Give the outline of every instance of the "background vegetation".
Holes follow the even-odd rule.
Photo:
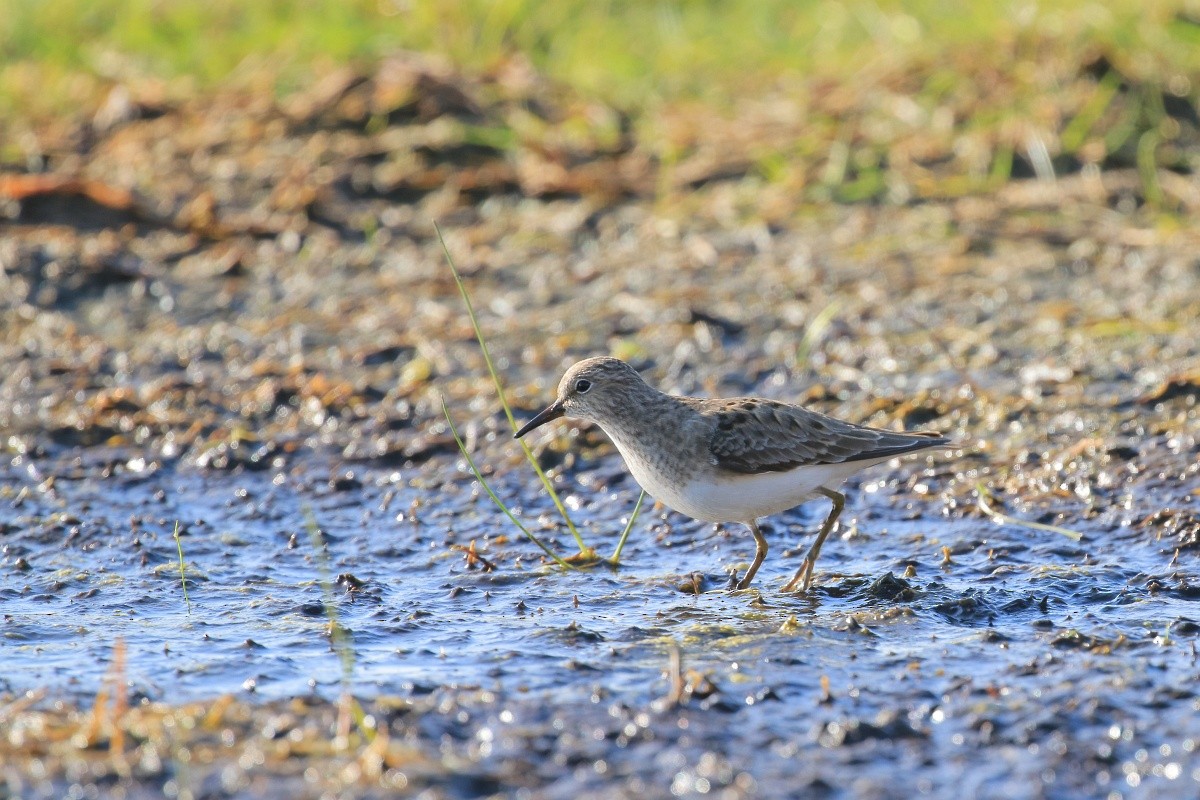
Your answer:
[[[314,79],[329,63],[368,62],[401,48],[443,54],[462,68],[485,71],[518,52],[546,74],[579,89],[634,108],[695,97],[725,103],[746,93],[816,75],[839,78],[882,63],[927,66],[929,92],[954,91],[946,68],[964,56],[993,66],[1020,82],[1037,80],[1024,72],[1040,60],[1039,50],[1052,46],[1058,58],[1085,61],[1105,53],[1125,75],[1165,84],[1200,67],[1200,26],[1185,4],[1166,2],[1052,0],[962,4],[944,0],[822,1],[760,0],[703,1],[573,0],[272,0],[255,4],[231,0],[60,0],[10,0],[0,35],[4,85],[11,96],[33,90],[33,77],[54,96],[93,82],[136,76],[187,80],[198,88],[267,77],[285,90]]]
[[[1139,168],[1150,203],[1162,201],[1154,167],[1185,173],[1193,171],[1200,76],[1200,8],[1177,2],[1046,0],[964,4],[939,0],[842,1],[734,0],[730,2],[611,0],[273,0],[248,4],[239,0],[10,0],[0,32],[0,110],[12,121],[93,108],[115,82],[147,87],[176,99],[230,88],[290,94],[342,64],[366,71],[389,54],[411,49],[443,58],[468,74],[485,75],[527,64],[559,86],[622,110],[641,139],[671,140],[657,151],[669,163],[696,133],[672,132],[665,120],[690,113],[692,131],[697,106],[735,121],[747,117],[759,127],[771,110],[746,111],[749,100],[787,98],[784,115],[799,119],[806,137],[762,142],[752,158],[768,180],[789,180],[789,161],[830,155],[818,178],[836,187],[833,198],[852,200],[886,195],[888,171],[897,163],[958,159],[955,176],[966,184],[940,183],[939,194],[992,186],[1011,175],[1063,173],[1088,165]]]

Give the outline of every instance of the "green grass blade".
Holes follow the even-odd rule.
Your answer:
[[[637,519],[646,496],[645,490],[642,490],[636,503],[632,513],[620,537],[613,554],[607,561],[615,566],[619,564],[621,554],[627,539]]]
[[[1143,194],[1148,204],[1155,208],[1161,207],[1163,203],[1163,193],[1158,178],[1158,165],[1156,153],[1160,142],[1159,134],[1153,129],[1142,134],[1138,141],[1136,162],[1143,189]]]
[[[472,326],[503,409],[514,433],[520,429],[507,401],[503,385],[496,370],[467,290],[455,265],[439,225],[434,226],[457,287],[466,307]],[[534,468],[540,480],[576,541],[581,553],[590,553],[592,549],[587,547],[552,484],[529,447],[523,440],[517,440],[526,457]]]
[[[331,643],[342,665],[344,691],[349,692],[353,677],[355,655],[347,634],[338,617],[328,561],[328,556],[323,546],[323,542],[319,527],[311,510],[306,505],[304,512],[309,537],[316,554],[320,573],[319,580],[322,590],[326,613],[330,626],[330,635]]]
[[[998,146],[994,154],[987,185],[994,188],[1001,186],[1011,179],[1014,153],[1012,146]]]
[[[303,511],[306,520],[305,525],[316,554],[326,615],[330,625],[330,637],[331,645],[338,657],[342,667],[342,682],[343,688],[341,702],[344,710],[354,722],[365,741],[373,742],[377,730],[367,724],[366,715],[352,693],[356,658],[351,635],[341,623],[337,609],[328,557],[317,521],[310,507],[305,504]]]
[[[181,582],[188,615],[190,616],[191,612],[191,607],[190,600],[187,589],[184,557],[179,528],[180,528],[178,520],[176,520],[174,530],[173,537],[177,545]]]
[[[976,488],[979,495],[978,506],[983,513],[1001,524],[1007,524],[1056,533],[1067,537],[1075,541],[1082,540],[1082,534],[1066,528],[1017,518],[995,509],[990,502],[993,496],[987,488],[981,483],[977,483]]]
[[[840,308],[840,302],[834,299],[816,314],[806,328],[796,352],[796,363],[802,369],[809,369],[808,363],[817,345],[829,327]]]
[[[450,430],[460,451],[472,472],[494,503],[510,520],[519,530],[558,564],[569,569],[577,569],[573,565],[565,561],[524,526],[498,497],[491,488],[474,462],[469,453],[453,422],[444,397],[441,400],[443,412]]]
[[[1120,77],[1116,71],[1109,69],[1097,84],[1093,93],[1083,107],[1065,127],[1060,135],[1060,141],[1063,151],[1067,153],[1075,153],[1085,142],[1112,103],[1120,88]]]

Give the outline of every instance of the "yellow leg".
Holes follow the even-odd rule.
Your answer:
[[[766,540],[759,529],[756,521],[752,520],[746,523],[754,537],[756,542],[756,553],[754,559],[742,580],[738,582],[736,589],[741,590],[749,587],[753,578],[766,556],[768,549],[768,545]]]
[[[806,594],[811,586],[814,567],[821,548],[825,540],[833,528],[845,505],[845,496],[838,492],[822,487],[816,491],[829,498],[833,504],[832,508],[821,529],[814,543],[806,555],[803,562],[791,581],[783,588],[784,592],[793,592],[797,583],[802,581],[801,592]]]

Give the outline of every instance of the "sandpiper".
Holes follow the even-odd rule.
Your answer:
[[[836,488],[849,476],[870,465],[927,448],[951,446],[951,440],[935,432],[897,432],[856,425],[800,407],[762,398],[704,399],[667,395],[649,386],[631,366],[613,357],[586,358],[569,368],[559,383],[556,400],[514,434],[517,438],[550,421],[564,416],[596,423],[614,443],[635,479],[652,497],[675,510],[699,520],[717,523],[740,522],[748,526],[756,541],[756,555],[736,588],[748,588],[769,548],[756,519],[781,512],[823,495],[832,501],[832,508],[794,577],[782,590],[808,592],[818,554],[844,507],[845,497]]]

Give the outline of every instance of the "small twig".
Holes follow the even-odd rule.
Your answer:
[[[834,299],[825,306],[815,315],[807,326],[796,351],[796,363],[802,369],[806,370],[810,369],[808,363],[814,350],[836,315],[841,309],[841,304],[838,300]]]
[[[465,554],[468,568],[475,566],[476,562],[482,565],[485,571],[492,572],[497,571],[497,567],[495,563],[485,557],[477,551],[474,540],[472,540],[469,546],[465,546],[458,544],[450,544],[451,549],[457,550]]]
[[[979,495],[978,508],[986,515],[992,518],[1001,524],[1009,524],[1028,528],[1053,532],[1067,537],[1075,541],[1081,541],[1082,534],[1066,528],[1017,518],[993,508],[989,501],[994,497],[981,482],[976,484],[976,488]]]
[[[668,694],[661,702],[664,709],[676,708],[683,704],[686,691],[686,683],[683,673],[683,664],[681,648],[673,641],[668,650],[669,659],[668,668],[670,683],[670,690]]]
[[[26,693],[4,706],[0,708],[0,724],[4,724],[20,715],[27,710],[45,698],[47,692],[43,689],[37,689]]]
[[[125,758],[125,741],[124,718],[128,708],[128,697],[126,675],[126,646],[123,637],[118,637],[113,648],[113,660],[110,670],[113,688],[112,732],[109,744],[110,756],[118,767],[119,774],[127,774],[129,768]]]

